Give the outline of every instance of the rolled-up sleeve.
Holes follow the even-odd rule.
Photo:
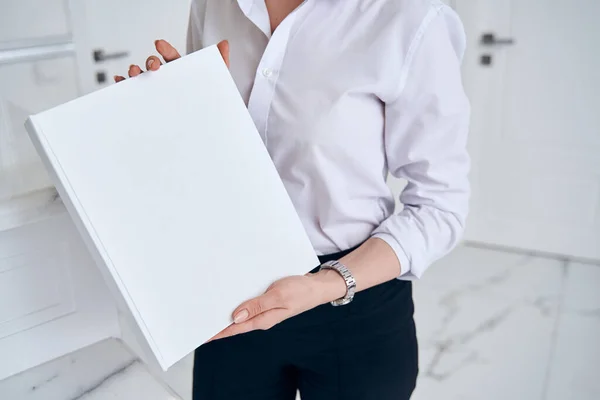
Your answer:
[[[457,15],[446,6],[429,11],[409,49],[400,78],[398,96],[385,104],[386,127],[385,132],[385,148],[388,167],[391,174],[409,182],[399,198],[404,207],[402,211],[388,218],[373,232],[373,236],[386,241],[394,250],[401,264],[402,272],[400,279],[411,279],[420,278],[429,265],[449,252],[459,241],[464,230],[467,215],[470,189],[468,178],[470,163],[466,148],[470,111],[470,107],[462,85],[460,66],[465,47],[465,37],[463,27]]]

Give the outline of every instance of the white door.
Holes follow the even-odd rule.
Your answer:
[[[455,4],[465,23],[468,39],[468,49],[464,64],[465,85],[473,105],[473,115],[469,146],[473,161],[472,183],[473,187],[472,209],[465,238],[471,241],[600,261],[600,53],[598,45],[600,41],[600,2],[596,0],[457,0]]]
[[[69,9],[72,21],[74,42],[78,62],[80,85],[84,94],[111,84],[115,74],[126,75],[130,64],[144,64],[148,56],[156,53],[153,42],[158,39],[164,39],[172,43],[184,55],[185,49],[187,30],[191,0],[126,0],[69,0]]]

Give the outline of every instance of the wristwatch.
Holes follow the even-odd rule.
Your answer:
[[[346,292],[345,296],[339,299],[332,301],[330,305],[337,306],[341,306],[346,305],[352,302],[355,293],[356,287],[356,283],[355,279],[349,269],[344,265],[338,261],[329,261],[324,263],[320,266],[320,270],[330,269],[334,270],[341,275],[344,280],[346,284]]]

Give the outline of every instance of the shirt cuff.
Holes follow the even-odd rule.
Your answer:
[[[380,239],[384,241],[392,248],[395,253],[400,264],[401,270],[401,274],[396,278],[402,280],[415,280],[420,278],[416,276],[411,272],[410,261],[405,251],[398,241],[390,234],[384,232],[380,232],[372,235],[372,237]]]

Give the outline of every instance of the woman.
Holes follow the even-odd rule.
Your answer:
[[[469,106],[461,84],[460,63],[465,44],[463,28],[455,13],[437,0],[195,0],[192,5],[188,42],[188,52],[217,43],[309,235],[323,265],[305,276],[289,277],[274,283],[264,295],[241,304],[233,313],[234,324],[197,350],[194,374],[194,399],[292,400],[299,389],[304,400],[397,400],[410,398],[417,377],[417,351],[410,280],[420,277],[427,267],[454,247],[463,231],[468,205],[468,156],[466,152]],[[385,182],[388,172],[409,182],[400,198],[405,208],[394,216],[394,200]],[[157,40],[155,49],[168,62],[181,57],[167,41]],[[146,59],[146,70],[157,71],[162,63],[156,55]],[[129,77],[140,75],[142,68],[130,66]]]

